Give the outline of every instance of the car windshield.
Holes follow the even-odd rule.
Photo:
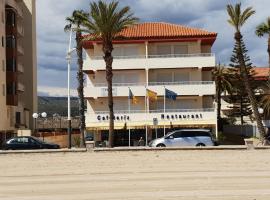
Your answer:
[[[169,132],[163,137],[167,137],[173,133],[174,132]]]

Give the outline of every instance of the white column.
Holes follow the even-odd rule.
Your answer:
[[[148,41],[145,41],[145,57],[148,58]]]
[[[166,133],[165,134],[166,130],[165,125],[165,121],[166,117],[165,119],[166,105],[166,89],[164,85],[164,137]]]
[[[128,94],[128,105],[129,117],[130,115],[130,98]],[[128,127],[129,131],[129,148],[130,146],[130,142],[131,144],[130,139],[130,127],[128,124],[129,128]],[[130,89],[129,87],[129,91],[130,93]]]

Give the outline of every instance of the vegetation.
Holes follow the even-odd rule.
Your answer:
[[[266,134],[263,126],[261,117],[258,111],[258,106],[257,101],[251,87],[250,83],[247,68],[247,64],[248,66],[247,60],[245,60],[245,54],[247,57],[247,50],[243,41],[243,37],[240,30],[250,16],[251,16],[256,12],[250,7],[247,8],[242,12],[240,3],[234,6],[230,5],[231,4],[227,5],[227,10],[229,17],[228,22],[235,28],[235,32],[234,36],[235,42],[234,54],[236,55],[235,57],[237,63],[239,63],[240,73],[242,79],[249,98],[252,108],[255,119],[256,120],[261,139],[264,140],[266,136]]]
[[[97,2],[92,2],[90,5],[90,11],[88,20],[84,24],[87,30],[90,34],[90,38],[86,39],[100,39],[102,42],[102,50],[104,54],[104,60],[106,64],[106,78],[108,86],[108,96],[109,118],[109,147],[113,147],[114,119],[113,121],[114,116],[113,105],[112,84],[113,70],[112,72],[113,55],[112,57],[113,45],[113,41],[121,31],[130,26],[134,25],[138,20],[138,18],[134,17],[130,11],[130,7],[127,6],[120,9],[118,2],[112,2],[107,4],[107,3],[101,0]]]
[[[77,10],[73,11],[72,16],[66,18],[67,24],[64,29],[66,31],[71,31],[75,30],[76,32],[76,42],[77,62],[78,69],[77,74],[78,85],[77,89],[79,98],[79,106],[80,126],[80,147],[84,147],[85,145],[85,139],[84,141],[85,135],[85,116],[84,91],[84,84],[83,63],[83,58],[82,51],[83,53],[82,44],[82,34],[81,27],[83,24],[86,17],[87,19],[87,13],[81,10]]]
[[[228,111],[227,112],[227,116],[230,117],[240,117],[241,119],[241,123],[243,126],[244,122],[243,117],[246,116],[250,116],[250,118],[252,114],[252,110],[249,98],[247,92],[245,88],[244,82],[240,65],[239,61],[237,57],[237,46],[235,46],[233,52],[231,59],[230,69],[231,73],[231,82],[233,86],[232,90],[230,95],[226,97],[226,101],[232,105]],[[257,85],[254,79],[254,71],[251,65],[250,60],[250,59],[246,53],[248,52],[243,48],[243,54],[246,65],[246,69],[248,77],[249,82],[253,93],[257,89]]]
[[[222,93],[231,93],[232,89],[231,78],[232,74],[231,74],[229,69],[223,66],[219,65],[214,69],[213,73],[213,77],[216,85],[216,96],[215,100],[217,104],[217,116],[218,130],[220,131],[222,128],[221,109],[221,97]]]
[[[255,32],[258,37],[263,37],[264,35],[268,35],[268,47],[267,51],[268,53],[269,71],[270,69],[270,17],[268,17],[266,22],[262,23],[259,25],[257,27]],[[269,72],[270,74],[270,71]]]

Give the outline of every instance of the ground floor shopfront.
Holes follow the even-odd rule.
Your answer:
[[[218,138],[216,120],[211,121],[195,120],[190,119],[184,122],[179,120],[175,121],[164,121],[156,122],[159,124],[154,126],[154,122],[147,124],[146,125],[147,121],[137,122],[138,123],[126,122],[120,123],[115,121],[114,138],[114,146],[132,146],[147,145],[151,140],[162,137],[172,131],[186,128],[188,129],[197,128],[201,128],[210,130],[214,138]],[[87,126],[87,131],[93,133],[96,144],[100,146],[106,146],[108,141],[109,129],[109,122],[101,122],[97,124],[92,123],[92,127]]]

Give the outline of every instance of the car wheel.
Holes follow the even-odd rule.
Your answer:
[[[206,146],[204,143],[199,143],[195,146],[199,147]]]
[[[157,147],[167,147],[163,144],[159,144],[157,145],[155,146]]]

